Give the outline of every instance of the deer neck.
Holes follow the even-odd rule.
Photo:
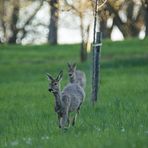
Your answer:
[[[57,106],[61,106],[61,94],[60,89],[59,91],[54,93],[55,99],[55,105]]]

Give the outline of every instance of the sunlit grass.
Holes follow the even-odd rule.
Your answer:
[[[83,64],[79,62],[79,45],[68,45],[52,46],[46,45],[40,46],[0,45],[0,147],[26,147],[52,147],[75,148],[90,147],[94,148],[119,147],[123,148],[127,147],[140,148],[147,148],[148,142],[148,117],[147,119],[148,108],[148,39],[140,41],[136,39],[122,42],[103,41],[101,68],[101,84],[100,97],[94,109],[90,104],[91,88],[91,58]],[[54,97],[47,91],[48,87],[48,82],[45,74],[48,72],[55,76],[62,68],[64,71],[64,76],[62,82],[62,89],[68,81],[67,74],[67,62],[78,62],[78,67],[86,72],[87,76],[86,98],[79,115],[75,127],[71,127],[68,131],[64,132],[59,129],[57,125],[57,117],[54,111]]]

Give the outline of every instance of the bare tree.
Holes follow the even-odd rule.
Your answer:
[[[18,26],[18,23],[24,18],[20,18],[19,16],[20,12],[22,6],[26,4],[27,6],[32,4],[33,1],[21,1],[20,3],[20,0],[1,0],[0,17],[0,27],[3,33],[3,37],[2,37],[3,42],[13,43],[17,43],[18,33],[20,33],[22,34],[20,38],[21,39],[23,39],[27,33],[26,26],[29,25],[37,13],[40,9],[43,4],[44,0],[38,0],[38,6],[30,13],[28,13],[28,17],[27,18],[22,21],[24,21],[23,25]],[[30,4],[27,4],[28,3]]]
[[[11,36],[9,38],[8,42],[11,43],[16,43],[17,36],[18,32],[19,31],[17,27],[17,23],[19,19],[19,15],[20,5],[20,1],[18,0],[13,0],[12,3],[13,3],[12,14],[11,18],[10,23]]]
[[[88,17],[89,15],[89,18],[92,17],[92,4],[91,0],[77,0],[70,2],[67,0],[65,0],[66,3],[67,4],[65,5],[69,7],[69,11],[70,9],[75,15],[79,17],[80,23],[79,27],[80,27],[81,42],[80,51],[80,58],[81,62],[83,62],[87,60],[87,44],[89,36],[89,32],[90,26],[92,22],[90,21],[87,25],[85,22],[85,17]],[[88,12],[89,12],[89,14],[85,13]]]
[[[108,10],[107,10],[105,6],[103,9],[98,11],[99,18],[100,24],[100,30],[102,33],[102,38],[110,38],[111,37],[111,33],[113,28],[113,25],[109,26],[107,26],[107,22],[111,17],[109,14]]]
[[[137,5],[137,1],[129,0],[130,1],[124,0],[125,1],[120,0],[114,1],[109,0],[105,6],[104,9],[109,15],[113,20],[112,26],[110,28],[111,30],[109,32],[112,30],[113,26],[117,26],[122,33],[125,38],[128,37],[137,37],[142,28],[144,24],[143,19],[143,10],[141,5],[140,2],[140,0],[138,4]],[[108,17],[103,17],[105,21],[106,19],[107,21]],[[122,13],[123,16],[119,15]],[[102,18],[102,13],[100,13],[101,15]],[[135,11],[136,9],[136,13]]]

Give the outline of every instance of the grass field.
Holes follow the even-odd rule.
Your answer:
[[[50,46],[46,45],[40,46],[0,45],[0,148],[10,147],[23,148],[28,148],[32,147],[37,148],[117,148],[148,148],[148,38],[141,41],[137,39],[118,42],[104,41],[102,50],[101,73],[101,82],[100,99],[94,109],[90,104],[91,88],[91,61],[81,64],[79,61],[79,45],[70,45]],[[78,62],[78,67],[86,72],[87,76],[86,98],[79,115],[75,127],[71,127],[68,131],[64,132],[59,129],[57,125],[57,117],[54,111],[54,96],[47,91],[48,87],[48,82],[46,76],[46,72],[48,72],[55,76],[62,68],[64,71],[64,76],[62,82],[62,89],[68,81],[67,76],[67,67],[66,62]]]

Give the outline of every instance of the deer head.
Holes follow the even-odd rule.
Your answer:
[[[47,75],[49,82],[49,86],[48,91],[54,93],[60,92],[59,91],[60,80],[61,80],[63,75],[63,71],[60,71],[60,72],[56,78],[54,78],[49,74],[47,74]]]
[[[68,74],[70,78],[73,78],[76,70],[76,63],[72,64],[68,64],[70,63],[66,64],[68,65]]]

